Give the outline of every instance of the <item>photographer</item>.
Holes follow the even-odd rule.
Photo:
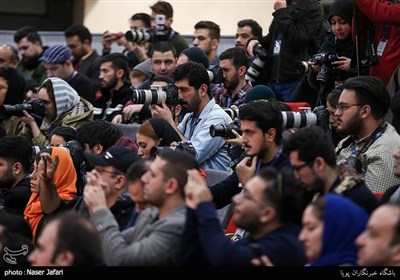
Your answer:
[[[320,37],[322,33],[323,11],[321,3],[316,0],[295,0],[291,1],[277,0],[274,4],[273,20],[270,26],[268,35],[259,40],[255,39],[250,40],[247,45],[247,52],[251,58],[254,56],[253,47],[261,44],[268,54],[266,59],[265,76],[259,77],[262,83],[270,87],[274,92],[278,100],[283,101],[291,101],[292,94],[299,82],[303,78],[303,73],[298,73],[296,65],[300,61],[308,60],[313,52],[313,48],[320,45]]]
[[[252,88],[251,84],[245,79],[245,75],[247,70],[247,56],[244,50],[238,47],[228,49],[221,53],[219,57],[220,61],[219,65],[222,70],[223,78],[223,87],[217,90],[214,96],[216,103],[222,107],[231,107],[232,105],[239,106],[243,103],[247,92]]]
[[[111,53],[111,46],[114,42],[118,45],[124,47],[123,54],[126,55],[129,61],[129,66],[131,69],[148,58],[149,42],[132,42],[126,39],[122,32],[116,33],[111,33],[107,30],[102,36],[101,42],[103,47],[102,54],[103,57]],[[150,17],[147,13],[135,13],[130,19],[130,30],[136,31],[151,28]]]
[[[333,90],[338,84],[350,77],[357,75],[356,71],[351,71],[355,66],[355,52],[353,47],[352,32],[353,8],[351,0],[335,0],[330,8],[328,19],[331,25],[332,33],[324,42],[318,52],[309,62],[311,69],[308,79],[310,85],[317,93],[321,94],[318,98],[317,105],[326,105],[326,95]],[[319,91],[323,85],[322,92]],[[360,58],[365,59],[365,56]]]
[[[232,121],[229,117],[215,101],[211,95],[209,85],[209,77],[206,68],[201,64],[193,62],[188,62],[177,67],[174,73],[175,85],[178,88],[179,102],[188,112],[177,127],[165,102],[161,106],[155,105],[152,108],[153,116],[160,117],[164,119],[175,128],[182,140],[190,140],[196,152],[196,159],[203,169],[214,169],[230,171],[228,151],[226,142],[221,137],[212,138],[209,132],[210,125],[227,124]]]
[[[69,126],[77,128],[85,122],[93,119],[93,106],[87,101],[79,96],[75,90],[66,82],[62,79],[53,77],[45,80],[38,90],[39,94],[39,98],[44,107],[44,111],[43,122],[39,125],[33,116],[25,110],[23,112],[24,116],[20,118],[25,124],[20,134],[31,140],[33,145],[41,146],[45,146],[49,145],[48,136],[53,129],[60,126]]]

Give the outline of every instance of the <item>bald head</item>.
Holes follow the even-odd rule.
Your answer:
[[[0,67],[5,67],[10,66],[8,67],[16,68],[19,63],[18,50],[14,47],[10,45],[6,44],[0,46]]]

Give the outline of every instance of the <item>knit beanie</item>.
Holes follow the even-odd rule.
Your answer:
[[[351,0],[335,0],[330,7],[328,19],[330,23],[330,21],[333,16],[339,16],[344,19],[350,24],[352,24],[353,14],[353,1]]]
[[[273,91],[268,87],[264,85],[256,85],[247,92],[245,98],[244,103],[246,104],[252,101],[259,100],[267,100],[271,101],[276,100],[276,97]]]
[[[207,70],[209,66],[208,56],[207,58],[207,56],[203,50],[197,47],[191,47],[183,50],[183,51],[180,53],[185,55],[190,59],[188,60],[203,64]]]

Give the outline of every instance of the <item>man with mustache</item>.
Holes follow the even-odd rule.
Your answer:
[[[176,130],[183,140],[190,140],[196,152],[196,159],[203,169],[213,169],[229,171],[231,170],[227,144],[222,137],[211,137],[210,132],[210,125],[227,124],[231,122],[230,118],[211,96],[208,73],[205,67],[201,64],[194,62],[189,62],[178,66],[173,75],[175,82],[175,86],[178,88],[179,102],[184,110],[185,108],[188,112],[177,127],[175,123],[168,107],[163,101],[162,107],[156,105],[152,107],[153,116],[160,117],[169,122]]]

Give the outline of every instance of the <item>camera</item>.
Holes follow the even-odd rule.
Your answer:
[[[324,84],[333,79],[337,73],[336,74],[336,69],[333,65],[332,67],[332,62],[338,61],[338,55],[327,52],[321,52],[323,53],[315,54],[311,59],[311,61],[315,63],[316,65],[321,66],[321,67],[318,73],[317,72],[316,80],[321,83]]]
[[[126,39],[127,40],[131,42],[148,42],[152,40],[155,35],[155,32],[151,29],[139,29],[135,30],[131,30],[126,32],[124,36]]]
[[[24,116],[23,111],[24,110],[28,112],[29,114],[34,115],[41,118],[44,116],[44,103],[38,98],[34,98],[26,103],[11,105],[4,105],[0,106],[0,115],[4,115],[5,117],[18,116]]]
[[[167,40],[167,32],[169,28],[165,23],[166,23],[166,19],[165,15],[156,15],[155,22],[156,20],[156,30],[150,29],[152,28],[142,29],[130,30],[126,32],[124,36],[128,41],[133,42],[148,42],[152,41],[153,42]]]
[[[191,142],[192,141],[187,140],[185,141],[179,141],[175,147],[171,146],[160,146],[156,147],[156,154],[158,154],[162,152],[162,151],[171,150],[177,150],[187,152],[195,156],[195,150]]]
[[[74,165],[79,165],[83,163],[84,161],[84,153],[82,147],[78,141],[74,140],[71,140],[67,142],[65,146],[58,146],[61,148],[65,149],[70,155],[72,159]],[[34,157],[35,159],[36,154],[43,152],[49,152],[51,155],[52,147],[48,146],[32,146],[33,159]]]
[[[229,115],[232,120],[236,120],[234,119],[238,118],[239,114],[239,109],[236,107],[227,107],[222,109]]]
[[[237,133],[242,134],[242,131],[240,127],[240,122],[238,119],[229,124],[225,124],[211,125],[210,128],[210,134],[213,138],[218,136],[220,137],[232,139],[237,137],[233,134],[232,130],[235,130]]]
[[[207,70],[209,78],[210,83],[213,83],[218,84],[223,83],[223,77],[222,70],[218,65],[214,65],[216,66],[211,67]]]
[[[299,74],[303,74],[303,75],[309,72],[310,68],[309,64],[305,61],[300,61],[296,66],[296,72]]]
[[[178,90],[174,84],[170,84],[163,86],[152,86],[152,88],[148,90],[142,89],[137,89],[133,90],[133,95],[132,100],[134,104],[154,104],[161,105],[163,101],[170,106],[174,106],[178,104]]]
[[[268,54],[266,50],[259,46],[254,46],[253,50],[253,54],[256,56],[255,58],[248,69],[245,76],[245,79],[250,81],[254,83],[260,75],[264,68],[267,60],[268,58]]]
[[[283,111],[281,112],[283,120],[283,128],[297,128],[314,125],[318,125],[326,131],[330,130],[329,129],[329,111],[323,106],[315,107],[313,111],[307,109],[305,112],[301,112]]]

